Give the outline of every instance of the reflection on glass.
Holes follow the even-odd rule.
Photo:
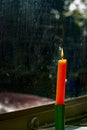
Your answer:
[[[86,45],[87,39],[87,4],[86,0],[82,1],[80,0],[76,0],[72,1],[66,0],[65,1],[61,0],[61,2],[57,0],[54,1],[44,0],[44,3],[40,0],[28,0],[30,1],[24,0],[23,1],[17,0],[2,0],[0,3],[0,92],[13,92],[30,94],[37,95],[50,98],[55,99],[56,78],[57,68],[57,62],[60,57],[60,47],[64,47],[65,57],[68,61],[67,74],[66,97],[67,98],[72,97],[76,97],[82,95],[87,94],[87,66],[86,68],[87,60],[87,43]]]

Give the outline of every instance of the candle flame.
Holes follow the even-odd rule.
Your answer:
[[[63,60],[64,56],[64,52],[62,47],[61,49],[61,57]]]

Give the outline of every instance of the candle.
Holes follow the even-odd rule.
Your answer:
[[[66,81],[65,83],[66,77],[66,69],[67,65],[67,61],[68,60],[64,59],[63,47],[61,50],[61,58],[63,59],[58,60],[58,68],[57,77],[57,81],[56,94],[56,104],[64,104],[65,92],[65,87]]]

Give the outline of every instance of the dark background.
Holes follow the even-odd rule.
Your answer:
[[[50,0],[0,0],[0,92],[10,92],[25,93],[38,95],[55,99],[56,78],[57,66],[57,61],[60,57],[60,53],[59,46],[64,48],[65,57],[68,61],[67,72],[67,82],[66,97],[70,97],[82,95],[87,92],[87,71],[86,67],[87,59],[87,55],[86,51],[87,47],[86,40],[87,42],[87,37],[82,35],[82,29],[76,24],[73,16],[64,17],[63,13],[64,11],[64,0]],[[58,11],[61,17],[58,19],[55,18],[55,12],[56,11],[52,12],[53,9]]]

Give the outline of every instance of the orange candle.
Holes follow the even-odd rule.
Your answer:
[[[67,60],[62,58],[64,57],[63,49],[61,49],[61,58],[63,59],[59,60],[58,61],[58,68],[57,77],[57,81],[56,94],[56,104],[64,104],[65,94],[65,89],[66,81],[65,83],[66,77],[66,72]]]

